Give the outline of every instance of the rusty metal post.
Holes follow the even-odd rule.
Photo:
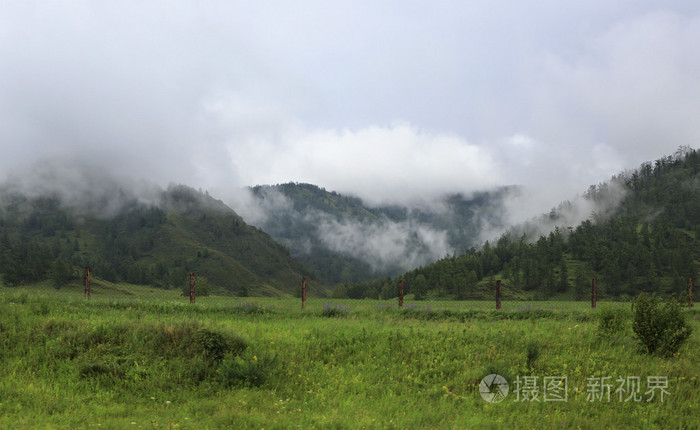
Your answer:
[[[501,280],[497,280],[496,287],[496,309],[499,310],[501,309],[501,297],[502,287]]]
[[[596,308],[597,288],[597,280],[598,279],[594,278],[592,280],[592,298],[591,296],[592,304],[592,308],[594,309]]]
[[[403,307],[404,293],[404,281],[402,278],[399,282],[398,301],[398,307],[401,308]]]
[[[195,274],[194,272],[190,272],[189,278],[190,294],[190,303],[193,304],[195,303]]]
[[[306,305],[306,278],[304,277],[302,277],[302,310],[305,309]]]
[[[693,277],[689,278],[688,288],[689,302],[689,307],[693,307]]]
[[[85,295],[87,300],[91,299],[90,298],[90,270],[89,266],[85,266]]]

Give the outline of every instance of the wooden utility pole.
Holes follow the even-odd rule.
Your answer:
[[[398,284],[399,288],[398,295],[398,307],[401,308],[403,307],[404,293],[404,281],[405,280],[401,279]]]
[[[693,277],[689,278],[688,287],[689,303],[689,307],[693,307]]]
[[[85,295],[87,300],[91,299],[90,298],[90,270],[89,266],[85,266]]]
[[[190,303],[193,304],[195,303],[195,274],[194,272],[190,272],[189,276],[190,296]]]
[[[306,278],[304,277],[302,277],[302,310],[305,309],[306,303]]]
[[[597,279],[594,277],[592,280],[592,298],[591,296],[592,304],[592,308],[595,309],[596,307],[597,286]]]
[[[501,297],[502,287],[501,280],[497,280],[496,283],[496,309],[499,310],[501,309]]]

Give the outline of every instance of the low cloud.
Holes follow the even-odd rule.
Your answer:
[[[293,209],[293,203],[285,195],[270,187],[263,187],[258,191],[259,196],[255,195],[249,187],[244,188],[232,188],[220,190],[220,195],[224,201],[240,215],[247,223],[260,227],[264,226],[268,221],[272,220],[281,215],[295,215],[296,213]]]
[[[91,214],[103,217],[110,217],[115,215],[127,205],[136,202],[148,205],[160,206],[163,189],[157,184],[143,180],[133,180],[112,175],[106,172],[73,160],[63,160],[59,162],[55,160],[43,160],[33,164],[25,171],[17,171],[0,184],[0,197],[8,197],[14,194],[19,194],[30,199],[45,197],[57,198],[63,208],[71,210],[80,215]]]
[[[341,193],[355,195],[370,205],[395,204],[427,206],[436,198],[450,192],[468,193],[491,188],[502,183],[503,179],[490,153],[454,134],[426,132],[404,121],[386,127],[374,126],[356,130],[319,130],[296,134],[292,140],[273,146],[254,140],[234,157],[235,169],[255,184],[272,184],[291,181],[316,184]]]
[[[316,251],[318,246],[342,255],[363,261],[379,274],[396,273],[414,268],[479,245],[478,223],[488,220],[494,228],[500,226],[502,198],[510,194],[508,190],[492,195],[482,195],[478,201],[470,201],[462,196],[450,196],[425,209],[404,206],[378,207],[367,210],[361,206],[341,205],[339,211],[316,208],[318,201],[308,200],[293,201],[275,187],[256,187],[255,193],[239,190],[229,197],[233,208],[248,222],[268,232],[286,245],[295,256],[302,256]],[[296,191],[303,196],[306,185],[301,184]]]
[[[565,232],[569,226],[574,228],[584,221],[590,219],[605,219],[614,214],[630,191],[620,178],[614,178],[609,181],[598,185],[592,185],[584,195],[577,194],[574,198],[560,202],[548,212],[542,211],[535,214],[529,213],[540,204],[544,204],[539,191],[521,188],[510,194],[508,198],[503,200],[505,217],[505,221],[498,225],[493,225],[489,219],[483,219],[480,237],[481,241],[494,240],[504,233],[511,232],[518,236],[525,234],[531,240],[535,240],[542,235],[546,235],[558,227]]]
[[[319,218],[318,231],[321,241],[330,249],[341,254],[352,256],[368,263],[376,271],[384,271],[388,268],[399,268],[403,270],[408,270],[434,261],[454,252],[448,244],[447,231],[440,231],[408,221],[402,222],[394,222],[387,220],[371,223],[364,223],[346,220],[337,220],[327,216],[315,216]]]

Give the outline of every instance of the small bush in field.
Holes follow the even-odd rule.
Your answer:
[[[239,354],[248,347],[247,342],[240,338],[226,335],[216,331],[202,328],[195,332],[194,337],[195,342],[199,350],[206,357],[218,361],[222,360],[227,353],[232,353],[234,356]]]
[[[672,297],[663,302],[655,295],[648,295],[642,292],[631,305],[634,316],[633,323],[633,330],[644,351],[649,354],[654,354],[664,357],[673,356],[688,339],[692,332],[692,328],[688,325],[682,312],[681,302],[677,298]]]
[[[216,371],[219,377],[220,383],[225,387],[245,386],[250,387],[256,387],[260,386],[267,380],[266,369],[271,366],[273,359],[265,358],[258,359],[258,356],[248,357],[235,356],[227,358],[223,361]]]
[[[598,328],[598,335],[606,337],[610,337],[622,332],[626,329],[628,323],[629,315],[626,311],[619,309],[614,310],[607,308],[600,310]]]

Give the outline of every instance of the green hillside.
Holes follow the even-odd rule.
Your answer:
[[[50,279],[56,288],[80,280],[85,266],[89,266],[93,276],[106,281],[148,285],[166,289],[183,287],[187,282],[189,272],[195,272],[199,279],[206,278],[211,293],[243,295],[296,295],[302,278],[310,273],[302,264],[291,258],[286,248],[258,229],[248,225],[230,208],[205,194],[184,186],[172,186],[160,194],[158,204],[145,204],[134,197],[122,198],[123,204],[113,215],[107,216],[85,208],[65,206],[60,195],[28,196],[6,185],[0,192],[0,278],[6,287]],[[325,294],[315,281],[310,280],[310,293]]]
[[[642,290],[667,294],[685,292],[690,278],[698,279],[700,264],[700,151],[682,147],[676,155],[643,164],[637,169],[619,174],[607,183],[590,187],[584,198],[588,203],[620,201],[614,210],[594,212],[589,219],[574,227],[556,227],[546,235],[536,235],[538,225],[549,225],[563,219],[571,203],[567,202],[540,219],[512,229],[493,243],[486,242],[483,248],[443,259],[393,278],[384,278],[346,285],[346,292],[351,297],[395,297],[399,278],[405,278],[405,292],[418,298],[433,297],[464,299],[493,299],[495,280],[502,280],[504,297],[511,299],[589,299],[592,277],[597,279],[599,297],[625,298],[633,296]]]

